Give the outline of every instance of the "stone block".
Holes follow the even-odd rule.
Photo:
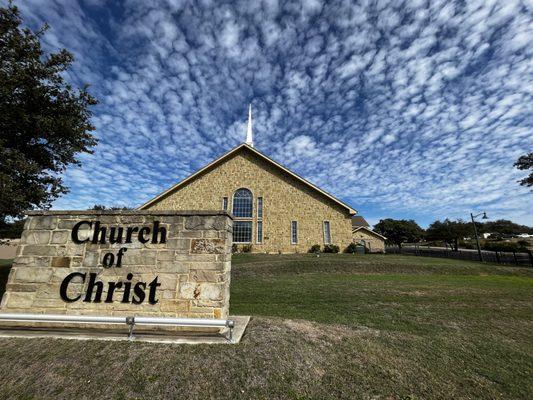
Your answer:
[[[172,250],[170,249],[175,250],[179,252],[188,252],[190,248],[190,242],[192,242],[188,239],[178,238],[180,239],[171,239],[167,240],[167,249]]]
[[[79,219],[61,219],[58,223],[58,229],[66,229],[70,231],[71,231],[75,224],[79,222]]]
[[[159,274],[158,276],[158,280],[161,284],[160,289],[163,290],[171,290],[175,291],[176,289],[178,280],[175,274]],[[150,281],[154,278],[150,279],[146,279]]]
[[[69,243],[65,245],[57,245],[56,254],[54,255],[59,256],[83,256],[84,252],[84,246],[82,245],[78,245],[73,243]]]
[[[25,245],[27,246],[23,246],[22,253],[22,255],[41,256],[55,256],[56,254],[56,248],[51,246],[45,245]]]
[[[189,269],[188,266],[181,262],[169,261],[161,261],[156,264],[157,268],[158,271],[175,273],[177,274],[188,273]],[[153,267],[150,267],[152,270],[153,271]]]
[[[52,260],[51,265],[52,267],[63,268],[69,268],[70,266],[71,258],[69,257],[53,257]]]
[[[175,255],[175,251],[173,250],[162,250],[157,252],[157,261],[170,261],[174,260]]]
[[[31,308],[33,304],[35,297],[35,293],[27,292],[9,292],[7,298],[6,307],[15,308]]]
[[[70,232],[66,230],[61,230],[63,231],[56,231],[52,232],[52,236],[51,241],[52,244],[65,244],[67,241],[69,237]]]
[[[9,283],[5,286],[7,291],[20,292],[32,292],[32,293],[36,291],[38,287],[38,285],[34,283]]]
[[[196,254],[220,254],[224,253],[226,249],[225,242],[221,239],[193,239],[191,242],[191,253]]]
[[[204,300],[221,300],[222,298],[223,293],[221,289],[221,285],[217,284],[207,283],[203,283],[199,285],[200,287],[200,296],[197,298]]]
[[[23,283],[21,282],[28,283],[34,282],[41,283],[45,283],[49,282],[52,276],[52,269],[48,268],[26,267],[16,268],[15,280],[18,282]]]
[[[31,218],[30,226],[30,229],[43,230],[51,230],[56,228],[58,223],[58,217],[56,216],[51,216],[45,215],[43,216],[36,216],[28,217]]]
[[[189,302],[187,301],[173,300],[162,299],[161,301],[160,299],[161,304],[160,307],[161,311],[166,312],[175,312],[188,311],[189,306]]]
[[[191,216],[186,218],[185,223],[185,229],[190,230],[212,230],[210,229],[218,230],[222,230],[226,228],[226,217],[222,216]]]
[[[83,267],[97,267],[101,262],[100,258],[100,254],[96,251],[86,251],[85,256],[83,259],[82,264]]]
[[[217,282],[217,275],[216,271],[212,270],[193,270],[189,273],[190,281],[195,282]]]
[[[49,267],[50,265],[51,258],[49,257],[36,257],[26,256],[22,256],[16,258],[13,264],[14,267],[22,266],[37,267]]]
[[[185,299],[196,299],[199,294],[199,285],[196,283],[190,283],[186,282],[188,283],[180,283],[179,288],[179,297]]]
[[[27,231],[24,231],[21,237],[21,243],[28,245],[45,245],[49,243],[50,239],[50,231],[42,230],[31,230]]]

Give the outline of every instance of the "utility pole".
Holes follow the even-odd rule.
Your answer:
[[[478,235],[477,230],[477,228],[475,224],[475,218],[481,215],[483,215],[482,219],[488,219],[486,212],[481,213],[476,215],[473,215],[473,213],[470,213],[472,222],[473,224],[475,236],[477,247],[480,262],[484,262],[483,258]]]

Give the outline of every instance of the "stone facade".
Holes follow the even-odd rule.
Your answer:
[[[30,212],[27,221],[1,304],[1,312],[130,316],[134,315],[170,317],[190,317],[223,319],[228,318],[231,260],[232,222],[231,216],[222,211],[64,211]],[[83,224],[75,237],[72,229],[80,221],[99,222],[104,227],[121,227],[126,231],[128,227],[158,226],[160,235],[145,243],[138,240],[134,233],[130,244],[124,236],[122,243],[75,243],[76,238],[89,239],[93,237],[94,227]],[[109,282],[126,282],[130,273],[132,282],[130,300],[134,295],[134,285],[139,282],[152,283],[157,276],[156,304],[148,303],[148,286],[146,286],[146,299],[139,304],[125,301],[125,286],[115,289],[111,302],[105,301],[109,288]],[[88,288],[88,279],[73,278],[68,288],[69,300],[81,294],[80,300],[69,302],[60,297],[60,286],[67,276],[75,272],[88,275],[95,272],[97,280],[103,282],[103,291],[100,302],[83,300]],[[120,266],[104,267],[103,262],[106,254],[112,253],[116,256],[121,248],[125,249]],[[161,242],[164,230],[166,241]]]
[[[354,243],[359,244],[363,244],[367,252],[376,253],[385,253],[385,241],[383,238],[364,227],[362,227],[353,231],[353,239]]]
[[[252,252],[288,253],[305,252],[314,244],[325,245],[323,222],[330,221],[331,243],[340,246],[341,251],[352,242],[351,214],[348,208],[343,206],[258,155],[246,146],[242,146],[229,156],[224,158],[189,181],[156,200],[141,207],[150,210],[219,209],[223,208],[223,198],[228,197],[228,211],[232,211],[233,195],[238,188],[247,188],[252,192],[254,201],[253,218]],[[263,197],[263,243],[257,243],[257,197]],[[297,244],[292,244],[291,235],[291,221],[297,221],[298,239]]]

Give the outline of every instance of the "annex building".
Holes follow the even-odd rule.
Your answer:
[[[253,147],[251,113],[250,109],[246,144],[242,143],[198,171],[139,207],[142,210],[223,210],[233,213],[233,242],[239,247],[251,245],[251,252],[290,253],[308,251],[312,245],[318,244],[322,247],[326,244],[337,244],[342,252],[354,239],[352,229],[352,218],[357,212],[353,208],[289,170],[260,152]]]

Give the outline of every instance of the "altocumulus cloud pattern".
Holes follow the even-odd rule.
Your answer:
[[[515,183],[524,174],[511,167],[518,156],[533,149],[532,118],[532,3],[512,0],[340,2],[214,1],[172,1],[26,0],[17,2],[28,25],[34,28],[47,20],[52,28],[45,37],[47,50],[65,47],[75,54],[76,64],[68,79],[77,84],[91,83],[91,91],[99,100],[94,119],[100,141],[95,154],[82,157],[83,167],[68,170],[64,177],[72,192],[55,203],[54,208],[85,208],[96,204],[137,206],[244,140],[248,102],[253,104],[256,148],[354,206],[374,224],[381,217],[412,217],[424,224],[441,217],[466,217],[471,210],[485,210],[494,218],[510,218],[522,223],[533,223],[531,192]]]

